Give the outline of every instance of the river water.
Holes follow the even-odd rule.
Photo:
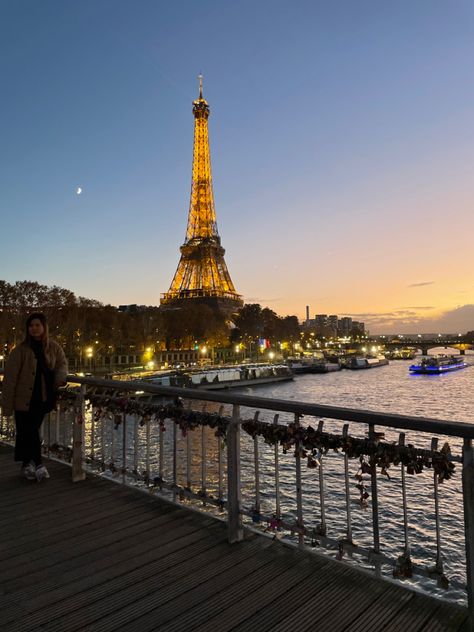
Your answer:
[[[392,361],[389,365],[372,369],[297,376],[293,381],[231,390],[260,397],[333,405],[342,407],[474,423],[473,395],[474,389],[474,367],[440,376],[409,375],[409,361]],[[450,581],[449,589],[441,587],[440,582],[417,575],[405,581],[414,587],[465,604],[465,585],[464,530],[460,464],[456,464],[455,476],[439,486],[441,553],[444,573]],[[437,554],[433,471],[427,470],[420,474],[406,477],[410,550],[412,561],[425,568],[434,568]],[[177,483],[183,487],[190,486],[197,492],[202,486],[201,450],[204,443],[206,451],[205,487],[208,494],[218,496],[218,451],[222,450],[223,473],[220,486],[225,498],[225,446],[210,427],[177,437]],[[381,552],[396,560],[404,551],[404,537],[401,478],[400,467],[389,467],[390,479],[380,475],[378,481],[380,536]],[[325,515],[328,536],[335,541],[345,538],[347,528],[344,460],[341,454],[329,453],[323,458]],[[120,467],[123,449],[123,424],[114,429],[112,422],[92,424],[90,412],[86,417],[86,449],[90,453],[93,442],[96,457],[107,463],[111,462]],[[355,476],[359,466],[358,460],[352,458],[349,462],[350,482],[350,500],[353,542],[370,550],[373,546],[371,500],[362,508]],[[321,502],[318,469],[308,469],[303,459],[302,468],[303,516],[309,545],[313,529],[318,529],[321,521]],[[275,451],[259,438],[260,496],[262,515],[272,516],[275,511]],[[285,455],[279,450],[279,469],[282,519],[291,523],[296,522],[296,502],[295,457],[289,453]],[[241,469],[243,506],[251,512],[256,503],[253,440],[243,431],[241,437]],[[133,462],[139,472],[145,471],[146,427],[138,427],[137,420],[131,417],[127,419],[126,447],[127,467],[131,471]],[[169,422],[162,437],[164,446],[161,465],[164,480],[171,481],[173,474],[173,429]],[[152,478],[160,470],[159,426],[151,423],[149,461]],[[425,434],[406,431],[406,442],[429,450],[432,437]],[[380,570],[355,555],[353,562],[390,576],[393,568],[384,564]],[[324,430],[341,434],[343,421],[325,419]],[[460,454],[462,440],[440,436],[440,446],[448,439],[453,454]],[[316,549],[334,557],[338,546],[327,546],[315,536]],[[350,435],[365,436],[366,425],[350,423]],[[389,429],[385,435],[385,441],[398,441],[398,432]],[[261,410],[260,419],[272,422],[274,412]],[[317,426],[319,419],[304,417],[300,423]],[[255,410],[241,409],[242,418],[251,418]],[[297,538],[288,531],[278,535],[295,542]],[[255,527],[263,530],[270,525],[263,520]],[[291,421],[291,416],[282,414],[279,422]],[[466,360],[474,365],[474,354]],[[67,445],[71,437],[61,437]],[[106,470],[105,476],[118,476]],[[230,415],[230,406],[223,413]]]
[[[441,376],[409,375],[409,361],[392,361],[389,365],[368,370],[343,370],[335,373],[297,376],[294,381],[238,390],[250,395],[425,417],[474,423],[474,367]],[[448,591],[438,586],[436,581],[416,577],[409,581],[416,587],[462,603],[465,599],[464,592],[456,585],[465,583],[464,536],[461,478],[461,464],[457,464],[453,478],[439,485],[441,529],[441,551],[445,575],[452,581]],[[412,560],[425,567],[433,567],[436,559],[436,540],[433,483],[433,472],[429,470],[421,474],[407,477],[409,536]],[[391,479],[379,476],[379,500],[381,551],[395,558],[403,553],[404,539],[400,468],[391,467],[389,471]],[[336,538],[344,537],[346,525],[343,461],[340,455],[328,454],[324,460],[326,517],[329,535]],[[372,520],[370,502],[366,508],[361,508],[355,478],[350,490],[354,541],[370,548],[372,544]],[[309,470],[303,465],[303,491],[306,527],[318,526],[320,519],[320,506],[317,470]],[[263,448],[261,457],[264,509],[272,512],[274,487],[272,483],[273,449]],[[287,458],[283,463],[284,493],[283,516],[295,518],[293,463]],[[251,503],[254,493],[253,474],[250,442],[244,438],[244,499]],[[407,433],[407,442],[419,447],[430,448],[431,437],[423,433]],[[440,448],[447,439],[453,454],[460,454],[462,440],[440,436]],[[340,433],[342,423],[326,420],[324,430]],[[362,436],[368,427],[358,428],[351,424],[350,432]],[[396,441],[399,434],[388,430],[384,439]],[[352,461],[351,476],[356,474],[358,462]],[[302,423],[316,425],[318,420],[304,419]],[[474,365],[474,355],[467,355],[466,360]]]

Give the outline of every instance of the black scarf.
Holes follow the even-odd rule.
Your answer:
[[[42,407],[45,413],[49,412],[54,409],[56,402],[56,393],[54,375],[54,371],[50,369],[47,363],[44,351],[44,347],[41,341],[31,340],[31,347],[37,361],[37,365],[31,403],[31,407]],[[44,378],[46,389],[46,402],[43,401],[42,388],[42,378]]]

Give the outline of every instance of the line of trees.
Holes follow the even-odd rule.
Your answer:
[[[0,341],[7,352],[25,337],[24,326],[27,315],[33,311],[42,311],[48,317],[51,335],[61,343],[70,357],[81,355],[86,347],[94,345],[94,354],[111,354],[133,348],[138,352],[150,347],[156,350],[167,349],[191,349],[197,344],[205,344],[215,347],[224,348],[237,343],[251,343],[265,337],[274,343],[281,340],[296,341],[301,331],[296,316],[280,317],[273,311],[258,304],[247,304],[231,320],[204,305],[190,303],[189,307],[177,310],[163,311],[154,306],[121,312],[116,307],[75,295],[72,291],[56,286],[46,286],[33,281],[21,281],[10,283],[0,280]]]

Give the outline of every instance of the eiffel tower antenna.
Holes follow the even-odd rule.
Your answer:
[[[202,75],[199,74],[199,98],[193,102],[194,128],[194,142],[191,193],[185,241],[181,248],[181,256],[177,269],[167,293],[161,295],[160,305],[164,310],[197,303],[206,304],[212,308],[229,314],[240,308],[243,304],[241,296],[237,294],[224,259],[225,252],[218,233],[213,193],[210,150],[208,134],[208,120],[210,113],[209,105],[203,97]]]
[[[199,99],[203,99],[203,76],[201,72],[198,76],[199,82]]]

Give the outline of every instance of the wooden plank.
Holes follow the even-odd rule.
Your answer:
[[[34,530],[24,536],[20,536],[18,545],[6,547],[0,547],[0,559],[2,563],[0,567],[0,573],[4,562],[27,553],[52,546],[57,548],[62,546],[69,547],[80,532],[84,533],[86,528],[92,532],[99,531],[107,524],[121,521],[134,516],[141,505],[132,501],[125,506],[112,503],[104,511],[100,511],[101,503],[94,503],[91,507],[91,515],[76,515],[76,521],[66,521],[65,526],[58,524],[48,532],[41,533]],[[149,511],[153,514],[154,508],[149,505]]]
[[[133,621],[146,605],[163,599],[168,600],[177,593],[182,596],[183,591],[199,582],[199,578],[218,575],[227,561],[227,556],[236,556],[242,561],[240,566],[256,567],[255,550],[261,549],[259,541],[245,542],[237,551],[226,542],[216,543],[214,539],[215,556],[208,562],[203,564],[203,559],[188,558],[176,568],[165,569],[144,581],[127,586],[126,590],[111,590],[111,586],[104,586],[104,592],[88,591],[74,599],[61,602],[61,610],[49,610],[48,614],[52,618],[40,628],[45,632],[68,630],[96,630],[99,624],[101,631],[114,630],[123,622]],[[21,629],[27,631],[27,627]]]
[[[316,617],[329,631],[339,622],[339,613],[341,612],[341,623],[348,620],[350,612],[356,612],[361,600],[364,608],[372,601],[376,599],[377,595],[384,591],[385,587],[369,577],[363,575],[355,569],[344,565],[347,570],[337,578],[336,582],[329,584],[316,594],[312,600],[304,605],[296,612],[291,614],[272,628],[277,632],[288,630],[288,625],[293,625],[302,630],[311,630]]]
[[[134,542],[136,537],[151,530],[158,532],[162,523],[173,519],[173,515],[170,511],[157,516],[153,519],[140,522],[136,520],[126,528],[121,528],[117,530],[107,529],[93,539],[86,539],[84,545],[76,545],[68,551],[66,556],[63,551],[59,556],[55,554],[54,548],[45,559],[31,560],[17,568],[14,564],[13,572],[7,573],[0,568],[0,580],[5,581],[8,577],[8,586],[15,586],[15,576],[22,586],[29,576],[34,581],[33,573],[37,572],[48,577],[50,573],[55,574],[75,568],[84,560],[90,562],[100,557],[110,551],[110,555],[117,552],[127,546],[128,539]],[[101,552],[106,548],[106,553]]]
[[[381,629],[384,625],[397,616],[397,614],[405,607],[407,602],[414,598],[414,592],[400,588],[397,586],[389,586],[387,590],[378,596],[372,605],[361,613],[344,628],[349,632],[367,632],[372,630],[376,632]]]
[[[12,629],[20,629],[27,630],[74,612],[83,606],[100,601],[109,595],[113,595],[137,584],[141,584],[151,578],[155,581],[157,575],[180,564],[186,559],[191,559],[203,553],[208,557],[210,549],[217,549],[214,555],[221,556],[214,535],[199,539],[199,532],[195,531],[196,537],[192,537],[182,529],[180,533],[176,527],[173,531],[176,536],[170,535],[170,541],[158,545],[152,542],[148,551],[138,559],[134,558],[124,560],[116,559],[114,564],[101,573],[86,574],[76,581],[38,595],[23,606],[30,614],[17,620]],[[68,629],[74,628],[68,624]],[[82,619],[78,622],[82,624]]]
[[[9,535],[4,534],[0,542],[0,560],[27,549],[30,545],[39,546],[46,545],[50,542],[58,542],[62,539],[67,539],[79,530],[95,523],[131,512],[143,506],[139,499],[133,496],[123,497],[119,500],[115,497],[111,497],[94,494],[92,500],[89,493],[89,503],[85,497],[83,503],[68,503],[67,511],[59,524],[57,517],[50,511],[50,516],[38,522],[30,519],[28,507],[26,515],[21,514],[19,528]]]
[[[129,563],[128,569],[141,566],[150,562],[158,556],[162,556],[166,550],[171,551],[174,547],[183,550],[198,542],[203,541],[202,546],[210,548],[210,539],[203,529],[188,520],[169,532],[157,534],[155,529],[145,543],[141,542],[141,546],[127,547],[126,542],[122,543],[122,547],[112,559],[106,551],[97,562],[84,564],[81,557],[79,567],[68,573],[64,573],[57,569],[55,573],[48,572],[47,580],[40,583],[36,580],[32,584],[28,578],[21,578],[21,583],[17,583],[13,588],[9,585],[9,592],[0,598],[0,607],[2,611],[2,620],[8,606],[26,601],[26,610],[30,611],[39,608],[39,603],[46,599],[48,604],[56,602],[56,593],[58,593],[57,601],[77,592],[82,580],[86,578],[87,585],[98,585],[121,573],[121,566]]]
[[[236,599],[237,595],[244,596],[257,590],[260,586],[297,577],[300,570],[298,556],[281,555],[281,547],[277,546],[255,555],[250,561],[239,564],[231,564],[218,575],[210,578],[194,576],[187,586],[183,584],[172,599],[151,599],[146,603],[137,604],[137,617],[126,625],[121,624],[118,630],[133,632],[155,630],[164,630],[168,631],[194,628],[210,616],[210,611],[224,611]],[[224,624],[225,619],[222,619],[218,628]],[[291,554],[295,551],[284,551]]]
[[[317,569],[312,560],[301,560],[288,567],[272,581],[265,582],[250,592],[247,591],[246,578],[243,579],[240,586],[233,585],[228,600],[225,591],[221,591],[212,599],[192,610],[186,615],[167,624],[166,629],[175,632],[183,632],[192,623],[193,630],[202,632],[213,629],[217,629],[221,632],[232,630],[239,624],[262,611],[268,612],[275,602],[284,606],[286,613],[290,620],[287,629],[299,629],[295,616],[299,612],[287,595],[288,591],[301,589],[302,584],[309,578],[314,582],[314,576],[317,570],[324,573],[322,569]],[[271,567],[268,576],[273,576]]]
[[[147,523],[148,526],[142,526],[139,521],[127,529],[119,532],[112,542],[107,538],[94,542],[95,546],[88,551],[77,554],[76,548],[52,565],[47,567],[41,565],[39,570],[22,575],[15,580],[9,580],[8,585],[10,592],[22,588],[28,591],[28,587],[38,585],[39,590],[44,585],[40,582],[46,582],[45,590],[62,584],[70,577],[74,579],[87,572],[88,566],[92,571],[96,568],[106,567],[114,564],[115,556],[122,560],[128,555],[132,557],[148,550],[150,546],[159,546],[160,539],[165,538],[162,529],[165,522],[169,520],[169,514]],[[196,526],[202,533],[202,537],[206,537],[207,530],[200,526]],[[187,516],[186,524],[195,524]]]
[[[432,616],[421,629],[424,632],[449,632],[462,630],[467,621],[468,616],[467,611],[465,608],[456,607],[452,604],[446,602],[438,605],[437,609]]]
[[[421,630],[426,623],[431,619],[435,619],[435,615],[440,603],[437,600],[417,594],[415,599],[410,600],[402,610],[400,610],[384,628],[384,632],[394,632],[402,630]]]
[[[313,599],[323,588],[330,585],[338,580],[339,574],[328,572],[330,569],[330,560],[320,560],[310,577],[294,587],[290,590],[285,592],[285,598],[281,599],[278,595],[270,604],[267,604],[265,608],[258,608],[256,612],[248,613],[246,619],[234,628],[236,632],[250,632],[257,629],[261,632],[272,630],[275,625],[288,616],[288,611],[295,612],[308,601]]]
[[[117,539],[121,539],[123,531],[136,524],[139,518],[142,528],[154,524],[159,515],[159,509],[152,508],[146,511],[146,515],[131,515],[111,524],[103,524],[72,537],[69,541],[70,551],[67,555],[79,555],[93,549],[102,542],[112,542]],[[0,564],[0,584],[16,577],[22,576],[27,571],[37,569],[38,563],[44,566],[51,566],[65,558],[65,550],[52,544],[37,550],[19,555]]]

